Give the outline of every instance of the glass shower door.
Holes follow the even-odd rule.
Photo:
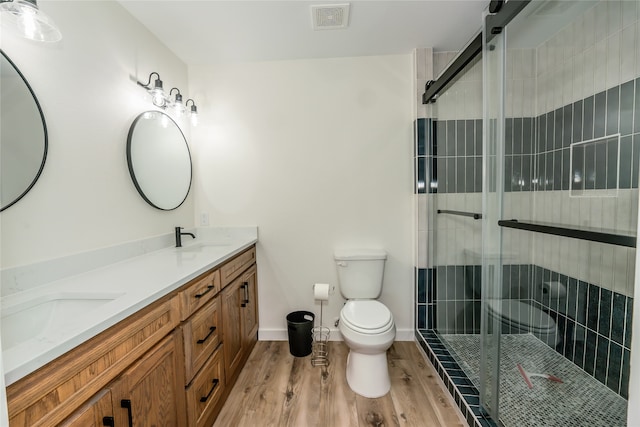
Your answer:
[[[573,426],[596,425],[625,426],[629,379],[630,347],[635,268],[635,246],[626,243],[636,235],[640,148],[640,1],[543,1],[533,0],[502,28],[486,27],[483,51],[484,77],[484,159],[483,218],[481,404],[503,426],[552,425]]]
[[[489,413],[494,420],[499,420],[499,404],[501,324],[498,316],[489,316],[490,308],[500,304],[502,295],[503,272],[501,260],[502,248],[502,231],[497,222],[502,218],[504,187],[504,169],[502,161],[504,154],[505,44],[504,33],[494,35],[485,28],[483,34],[483,119],[485,124],[483,139],[483,186],[482,203],[483,207],[482,260],[481,340],[480,369],[480,399],[482,407]]]

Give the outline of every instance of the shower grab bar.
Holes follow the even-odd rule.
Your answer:
[[[477,220],[482,218],[482,214],[478,213],[467,212],[450,210],[442,210],[438,209],[437,212],[439,214],[448,214],[457,215],[461,216],[472,217]]]
[[[540,223],[528,222],[522,222],[513,218],[512,220],[499,220],[498,225],[502,227],[524,230],[541,233],[573,238],[590,241],[610,244],[620,246],[635,248],[637,239],[635,236],[624,235],[584,229],[564,227]]]

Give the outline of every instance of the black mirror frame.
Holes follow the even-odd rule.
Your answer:
[[[46,162],[48,151],[48,133],[45,118],[40,104],[32,88],[20,70],[10,58],[6,54],[1,48],[0,53],[10,64],[22,79],[32,96],[38,110],[42,122],[44,137],[44,149],[41,164],[34,178],[28,186],[16,199],[4,206],[0,206],[0,212],[4,211],[15,204],[27,194],[33,187],[40,177]]]
[[[171,211],[180,207],[186,200],[190,192],[193,181],[193,164],[189,147],[185,136],[180,127],[171,117],[162,111],[154,110],[150,110],[142,113],[137,116],[131,126],[128,133],[126,151],[128,169],[135,187],[142,198],[150,205],[157,209],[164,211]],[[135,176],[135,173],[133,167],[131,155],[131,143],[134,130],[138,121],[144,117],[148,113],[164,114],[167,118],[173,122],[180,132],[186,146],[189,155],[190,173],[189,186],[183,199],[178,205],[173,208],[167,209],[159,207],[146,197]]]

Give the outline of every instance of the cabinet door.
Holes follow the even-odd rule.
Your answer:
[[[114,423],[112,401],[110,390],[103,390],[93,398],[85,405],[79,409],[66,420],[59,425],[62,427],[101,427],[108,426],[113,427]]]
[[[147,426],[160,427],[164,426],[171,427],[186,425],[186,411],[182,364],[180,360],[183,355],[180,345],[179,334],[175,331],[159,343],[128,369],[117,379],[112,388],[115,420],[117,426],[141,427]]]
[[[243,289],[241,289],[242,282],[241,277],[230,284],[223,290],[221,303],[222,313],[224,360],[226,380],[229,382],[234,380],[234,375],[238,368],[242,359],[242,344],[243,340],[241,315],[243,296],[244,296]]]
[[[243,274],[242,279],[243,280],[242,287],[244,295],[242,305],[242,322],[243,344],[243,352],[248,352],[252,349],[254,344],[257,340],[258,318],[257,289],[257,284],[256,280],[257,274],[256,266],[254,264],[248,271]]]

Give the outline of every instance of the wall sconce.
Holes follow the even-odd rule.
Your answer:
[[[52,20],[45,14],[39,10],[36,0],[0,0],[0,12],[4,12],[12,16],[18,29],[23,37],[36,41],[49,42],[56,42],[62,40],[62,34]]]
[[[158,73],[153,71],[149,76],[148,83],[144,84],[139,81],[138,80],[137,84],[145,88],[150,93],[152,97],[152,101],[155,106],[163,108],[166,107],[167,101],[167,97],[163,89],[163,83]],[[151,82],[151,79],[154,74],[158,77],[154,82],[154,86],[152,87],[150,86]]]
[[[188,106],[188,102],[191,100],[192,104],[190,108],[190,115],[191,123],[193,126],[197,126],[198,122],[198,116],[197,107],[193,99],[188,99],[185,104],[185,106]]]
[[[178,117],[182,116],[186,111],[185,105],[183,104],[182,100],[182,96],[179,89],[174,87],[170,91],[169,95],[171,95],[175,89],[175,91],[177,91],[174,102],[171,105],[175,112]]]

